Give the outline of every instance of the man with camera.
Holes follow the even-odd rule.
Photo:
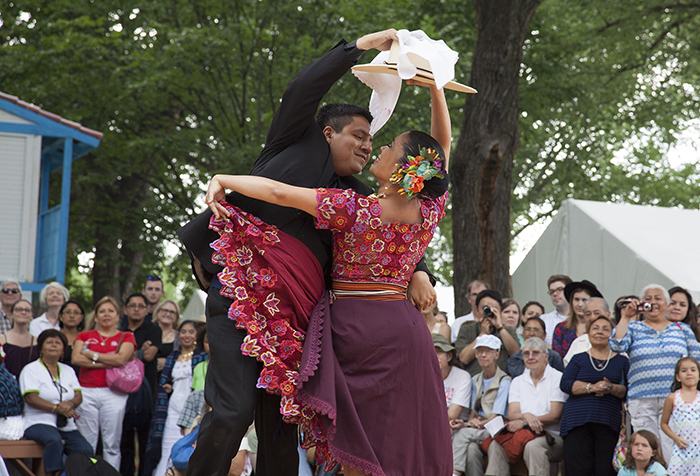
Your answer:
[[[474,321],[464,323],[461,327],[455,345],[459,360],[465,369],[473,376],[483,371],[476,358],[474,347],[477,337],[484,335],[492,335],[498,338],[501,342],[505,351],[500,353],[496,361],[497,366],[505,371],[507,361],[510,355],[517,353],[520,349],[516,332],[514,328],[505,328],[501,319],[502,298],[499,292],[487,289],[480,292],[476,298],[474,309]]]

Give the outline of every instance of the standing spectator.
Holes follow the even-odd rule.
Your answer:
[[[79,372],[80,367],[72,364],[72,355],[73,345],[75,340],[79,334],[84,328],[84,323],[85,317],[83,308],[79,303],[73,300],[69,300],[60,308],[59,317],[61,329],[61,333],[66,337],[67,341],[64,351],[63,359],[63,363],[71,366],[77,375]]]
[[[507,431],[513,433],[526,427],[536,434],[542,434],[527,443],[524,448],[523,459],[530,475],[544,476],[550,474],[550,462],[563,459],[563,441],[559,434],[559,424],[564,404],[569,397],[559,389],[562,374],[547,364],[547,347],[544,341],[535,337],[525,340],[523,347],[526,369],[522,375],[513,379],[510,387]],[[510,475],[510,467],[508,457],[499,443],[492,441],[488,449],[489,461],[486,474],[493,475]],[[548,443],[545,431],[553,438]]]
[[[59,312],[61,308],[70,298],[70,293],[67,288],[58,282],[54,281],[46,285],[40,293],[40,304],[46,311],[30,323],[29,332],[36,337],[44,330],[52,328],[60,331],[59,316]]]
[[[149,475],[155,467],[154,476],[163,475],[169,467],[170,452],[173,445],[181,437],[179,428],[177,424],[180,414],[191,391],[193,371],[197,364],[207,359],[207,355],[198,349],[196,345],[197,333],[197,324],[193,321],[189,320],[181,323],[178,332],[180,344],[180,348],[172,352],[168,357],[161,375],[160,384],[147,449],[147,457],[145,461],[145,474]]]
[[[629,361],[626,357],[612,352],[608,345],[608,340],[612,332],[613,325],[608,315],[601,314],[588,321],[588,334],[590,339],[590,350],[579,353],[573,356],[562,377],[560,387],[569,397],[564,407],[561,423],[561,435],[564,440],[564,459],[567,476],[615,476],[615,471],[612,465],[613,455],[620,431],[622,417],[621,413],[626,393],[626,385]]]
[[[127,395],[113,391],[107,386],[106,369],[121,366],[131,359],[134,353],[135,341],[132,333],[119,331],[117,327],[120,315],[119,305],[111,296],[105,296],[96,303],[94,310],[94,328],[80,333],[75,340],[72,357],[72,363],[81,367],[79,375],[79,381],[83,391],[83,402],[80,409],[80,418],[76,425],[95,451],[99,434],[102,439],[104,460],[118,470],[120,466],[121,455],[120,450],[122,427],[125,411]]]
[[[4,333],[10,330],[12,326],[11,315],[11,308],[22,296],[22,292],[20,284],[18,282],[11,280],[5,280],[0,285],[0,301],[1,305],[0,312],[0,333]]]
[[[82,403],[82,394],[76,374],[71,367],[59,362],[67,343],[66,338],[61,332],[54,329],[47,329],[38,336],[39,360],[30,363],[22,370],[19,381],[21,390],[26,402],[24,411],[25,439],[36,441],[44,445],[43,462],[47,476],[58,476],[63,470],[63,454],[79,453],[94,454],[93,449],[77,429],[74,419],[79,418],[75,409]]]
[[[558,324],[555,328],[552,340],[552,348],[560,354],[563,358],[566,354],[572,342],[578,337],[585,334],[586,325],[583,311],[586,300],[592,297],[603,297],[594,284],[586,280],[579,282],[574,282],[567,284],[564,291],[565,297],[569,305],[569,316],[567,320]]]
[[[153,323],[159,326],[161,330],[161,344],[157,356],[157,376],[155,392],[157,393],[161,374],[167,358],[177,347],[179,343],[177,330],[180,324],[180,309],[177,303],[172,300],[165,300],[156,307],[153,318]]]
[[[152,275],[147,276],[145,285],[142,292],[146,298],[149,309],[146,318],[147,322],[152,322],[153,313],[158,305],[160,304],[165,294],[164,289],[163,282],[160,276],[152,274]]]
[[[621,319],[622,313],[627,304],[633,300],[638,300],[639,302],[639,297],[635,295],[626,295],[618,298],[615,302],[613,313],[613,321],[615,324],[619,323]],[[639,320],[640,315],[637,315],[632,318],[634,320]]]
[[[546,329],[546,342],[551,348],[552,342],[552,338],[556,326],[567,319],[569,312],[569,304],[564,295],[564,290],[567,284],[571,283],[572,279],[565,275],[553,275],[547,280],[548,291],[551,301],[555,309],[548,313],[540,316],[545,323]]]
[[[156,363],[155,358],[160,346],[161,334],[160,328],[155,324],[145,321],[148,308],[146,297],[140,293],[133,293],[127,298],[124,307],[128,321],[127,328],[123,331],[129,331],[134,335],[138,358],[144,362],[144,381],[140,389],[128,396],[125,414],[123,421],[121,443],[120,448],[122,456],[120,467],[121,476],[133,476],[135,471],[135,454],[134,437],[138,436],[139,461],[145,460],[153,406],[153,390],[156,385]],[[139,476],[144,476],[144,466],[140,465]]]
[[[467,287],[466,295],[472,311],[469,314],[456,318],[451,327],[451,341],[456,342],[461,325],[468,321],[473,321],[474,319],[475,302],[476,298],[480,292],[489,288],[488,284],[480,280],[474,280],[469,283]]]
[[[504,371],[509,356],[518,352],[520,348],[515,330],[503,326],[501,318],[501,309],[502,303],[500,293],[493,290],[482,290],[475,300],[474,314],[475,320],[466,322],[462,325],[455,345],[460,362],[465,366],[465,370],[469,371],[472,376],[482,371],[474,353],[474,345],[478,336],[485,335],[494,335],[502,342],[505,352],[501,352],[497,360],[497,365]],[[484,316],[485,308],[489,309],[493,316]]]
[[[451,333],[450,326],[443,321],[442,320],[438,320],[438,316],[441,316],[438,308],[438,304],[436,303],[430,307],[425,309],[420,313],[424,316],[427,325],[430,332],[440,334],[446,337],[446,339],[451,339]]]
[[[545,324],[540,317],[533,317],[525,321],[523,331],[523,336],[524,340],[534,337],[538,338],[544,341],[545,337]],[[521,375],[525,369],[525,364],[521,350],[508,359],[506,366],[506,372],[510,377],[514,378]],[[548,364],[556,370],[564,372],[564,365],[561,356],[554,350],[548,348]]]
[[[673,322],[683,322],[689,325],[695,336],[700,342],[700,326],[698,322],[698,308],[694,303],[691,295],[686,289],[676,286],[669,290],[670,299],[669,308],[669,320]]]
[[[456,359],[455,349],[449,342],[445,336],[436,333],[432,333],[432,337],[440,368],[442,375],[446,399],[448,419],[451,421],[459,419],[464,421],[468,420],[471,395],[471,378],[469,373],[453,366]]]
[[[584,305],[584,320],[587,329],[591,322],[601,316],[611,319],[611,315],[607,301],[602,298],[592,297],[587,300]],[[571,344],[563,360],[565,365],[568,365],[574,355],[580,353],[587,352],[591,347],[588,331],[586,333],[577,337]]]
[[[193,391],[204,390],[205,381],[209,365],[211,361],[209,343],[207,335],[207,328],[206,323],[201,323],[199,326],[197,336],[197,348],[205,353],[209,358],[201,362],[194,367],[193,370],[192,386],[191,387]]]
[[[688,324],[668,321],[668,305],[670,298],[666,289],[657,284],[651,284],[643,288],[640,296],[652,306],[652,310],[643,312],[643,320],[637,321],[632,320],[638,313],[639,300],[634,300],[625,307],[620,320],[609,342],[610,348],[615,352],[627,352],[630,360],[628,391],[629,410],[633,427],[637,429],[643,428],[660,437],[662,451],[664,458],[671,455],[673,442],[666,434],[661,434],[660,425],[664,400],[669,393],[673,382],[675,365],[680,358],[690,356],[697,360],[700,356],[700,346]]]
[[[14,324],[11,330],[1,335],[0,336],[0,343],[5,353],[4,363],[8,371],[18,378],[24,366],[38,358],[37,339],[29,333],[29,327],[32,320],[32,306],[30,302],[24,299],[19,299],[11,308],[11,318]]]
[[[470,405],[471,409],[468,421],[450,421],[453,432],[452,442],[454,475],[460,475],[464,472],[468,476],[484,476],[484,457],[479,445],[488,437],[488,432],[485,428],[486,424],[498,416],[507,417],[508,396],[511,382],[511,378],[496,365],[496,360],[500,352],[501,342],[493,336],[489,335],[478,336],[475,346],[475,351],[480,365],[483,371],[472,378],[472,392]]]
[[[522,337],[521,308],[515,299],[510,298],[503,301],[502,321],[504,326],[515,329],[518,337],[518,342],[520,346],[524,341]]]
[[[523,326],[526,321],[532,317],[538,317],[542,316],[545,312],[544,306],[538,302],[534,301],[529,301],[523,306],[522,311],[522,318]]]

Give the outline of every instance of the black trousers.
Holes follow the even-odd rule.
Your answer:
[[[196,449],[190,459],[187,476],[227,476],[231,461],[238,451],[240,443],[251,423],[255,420],[258,444],[256,476],[298,476],[297,426],[283,423],[280,414],[280,397],[271,395],[256,387],[262,365],[255,359],[242,354],[240,348],[246,334],[245,330],[239,329],[227,315],[231,300],[220,295],[218,289],[210,288],[206,304],[207,326],[207,336],[210,348],[210,360],[205,385],[205,399],[213,409],[201,421]]]
[[[135,436],[138,436],[139,462],[139,467],[138,476],[144,476],[146,450],[150,428],[152,415],[152,405],[151,398],[152,392],[150,387],[145,381],[141,389],[135,393],[130,395],[127,404],[127,409],[124,417],[120,449],[122,457],[119,469],[121,476],[134,476],[135,470]]]
[[[616,473],[612,465],[612,459],[619,433],[606,425],[595,423],[587,423],[570,430],[563,440],[564,458],[566,476],[615,476]]]

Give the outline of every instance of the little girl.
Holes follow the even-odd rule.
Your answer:
[[[667,476],[668,474],[665,468],[665,462],[659,450],[659,443],[657,437],[651,432],[647,430],[639,430],[632,434],[628,443],[627,450],[627,454],[625,462],[618,472],[618,476],[643,476],[647,475],[658,476]]]
[[[673,392],[665,399],[661,423],[661,428],[675,443],[668,469],[670,475],[700,475],[700,432],[700,401],[698,389],[700,388],[700,363],[692,357],[684,357],[678,361],[675,370],[675,379],[671,388]],[[673,430],[668,424],[672,416]]]

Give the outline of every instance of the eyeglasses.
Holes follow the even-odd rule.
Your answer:
[[[541,330],[538,326],[537,328],[531,327],[526,327],[523,329],[523,333],[527,332],[530,333],[535,334],[539,334],[543,333],[542,328]]]
[[[535,358],[536,358],[543,354],[542,353],[541,351],[523,351],[522,354],[524,358],[527,358],[531,356]]]
[[[32,312],[32,308],[15,308],[13,312],[20,313],[27,313],[31,314]]]
[[[132,309],[142,310],[147,308],[148,306],[141,304],[133,304],[133,303],[126,306],[127,308]]]
[[[161,277],[158,275],[152,274],[154,275],[149,275],[145,278],[149,281],[162,281]]]
[[[2,288],[1,292],[4,294],[19,294],[20,292],[20,290],[15,288]]]
[[[167,309],[160,309],[160,313],[161,312],[165,314],[173,315],[177,315],[177,312],[173,310]]]
[[[563,292],[566,289],[563,287],[559,287],[548,291],[548,295],[551,295]]]

